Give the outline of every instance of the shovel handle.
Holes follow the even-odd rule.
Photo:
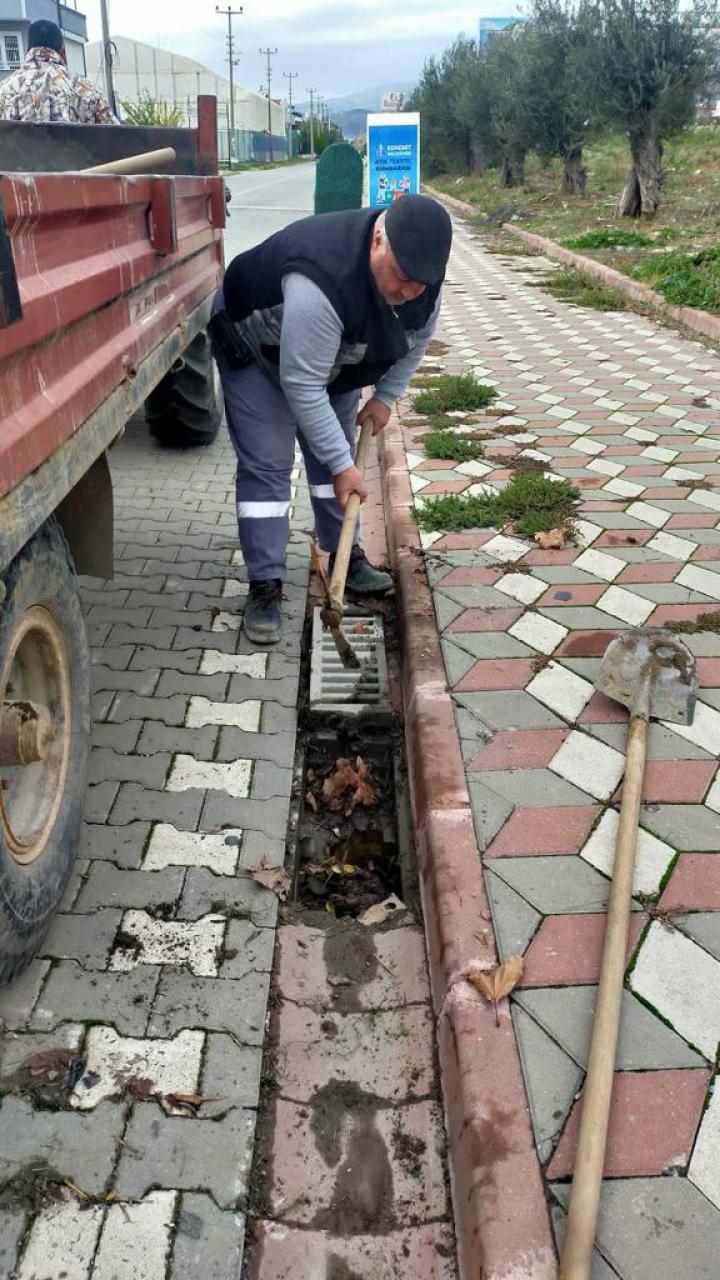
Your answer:
[[[582,1111],[568,1219],[561,1258],[559,1280],[590,1280],[604,1163],[621,1007],[635,858],[647,743],[649,694],[649,682],[629,724],[623,793],[606,927],[600,979],[594,1017],[587,1073],[582,1099]]]
[[[356,493],[351,493],[348,499],[337,547],[329,591],[332,606],[337,609],[342,617],[346,580],[354,537],[355,524],[361,504],[360,496]],[[364,474],[372,435],[373,421],[368,417],[362,424],[356,452],[355,464],[362,477]]]

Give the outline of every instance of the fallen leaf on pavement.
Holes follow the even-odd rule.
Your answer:
[[[372,906],[357,917],[358,922],[366,926],[370,926],[383,923],[388,919],[402,911],[408,910],[406,906],[397,896],[393,894],[383,901]]]
[[[358,756],[353,764],[348,758],[337,758],[335,771],[323,782],[322,796],[330,809],[344,812],[345,816],[349,816],[357,806],[372,807],[376,805],[378,800],[378,790],[372,779],[369,768],[362,757]]]
[[[544,550],[551,549],[562,549],[566,546],[567,540],[567,534],[565,529],[561,528],[555,528],[548,531],[540,531],[535,534],[534,539],[540,548]]]
[[[164,1110],[181,1110],[187,1114],[194,1115],[204,1103],[218,1101],[219,1095],[209,1095],[174,1093],[170,1093],[159,1098]]]
[[[270,868],[262,867],[250,872],[251,878],[265,887],[276,893],[280,901],[286,901],[290,892],[291,884],[290,877],[283,868]]]
[[[523,976],[524,968],[524,959],[520,954],[510,956],[506,962],[492,970],[475,972],[468,975],[468,979],[486,1000],[493,1004],[496,1023],[499,1027],[498,1001],[510,994]]]
[[[23,1067],[33,1079],[40,1078],[48,1082],[53,1082],[65,1079],[73,1063],[77,1058],[77,1054],[67,1049],[58,1048],[41,1051],[32,1055],[23,1062]]]

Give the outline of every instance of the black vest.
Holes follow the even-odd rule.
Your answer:
[[[293,271],[305,275],[321,289],[342,321],[343,333],[340,354],[329,388],[334,395],[372,385],[414,346],[414,333],[423,328],[433,312],[441,286],[428,287],[417,299],[393,309],[379,294],[370,270],[369,259],[372,234],[379,211],[363,209],[320,214],[295,221],[260,244],[232,259],[224,278],[225,304],[229,315],[254,350],[255,355],[271,374],[278,369],[283,300],[282,279]]]

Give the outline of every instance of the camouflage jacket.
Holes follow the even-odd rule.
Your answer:
[[[56,122],[112,124],[118,123],[107,102],[94,86],[80,77],[70,75],[60,54],[51,49],[38,47],[28,51],[23,66],[0,84],[0,119],[33,122]]]

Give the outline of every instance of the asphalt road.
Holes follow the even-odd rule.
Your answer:
[[[225,255],[227,263],[235,255],[256,244],[289,223],[313,212],[315,175],[315,163],[309,162],[266,170],[260,169],[230,176],[226,180],[232,191],[232,200],[229,207],[229,217],[225,234]]]

